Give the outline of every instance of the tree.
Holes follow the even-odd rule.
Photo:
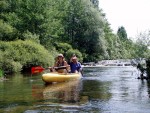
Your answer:
[[[93,4],[95,7],[99,8],[99,0],[90,0]]]
[[[150,29],[149,31],[141,32],[137,37],[137,43],[142,44],[148,47],[150,47]]]
[[[136,46],[136,50],[135,48],[136,54],[139,56],[137,57],[145,58],[149,58],[150,54],[150,48],[149,50],[150,44],[150,31],[144,31],[146,32],[141,32],[137,37]]]
[[[14,37],[16,33],[16,29],[14,28],[12,28],[14,27],[9,24],[5,22],[1,19],[0,20],[0,40],[7,41],[13,40]]]
[[[62,38],[66,42],[72,45],[72,47],[81,51],[82,52],[85,59],[83,60],[95,61],[93,60],[100,59],[100,57],[106,54],[105,42],[104,35],[104,30],[103,32],[104,26],[104,21],[103,17],[101,13],[90,1],[84,0],[70,0],[70,2],[68,2],[68,5],[66,14],[62,23],[63,23],[64,27],[65,33]]]
[[[123,41],[127,40],[128,38],[127,39],[127,34],[125,28],[122,26],[118,28],[117,34],[119,38]]]
[[[104,26],[104,31],[105,35],[104,36],[106,41],[106,45],[108,54],[108,58],[106,59],[114,59],[121,58],[122,55],[120,53],[121,44],[119,43],[121,43],[119,38],[114,34],[112,32],[112,28],[111,30],[110,25],[107,20],[107,18]]]

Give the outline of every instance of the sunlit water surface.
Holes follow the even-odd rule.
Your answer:
[[[58,83],[46,85],[44,83],[41,79],[41,75],[20,74],[12,75],[14,76],[9,76],[8,80],[4,81],[0,81],[0,112],[3,113],[62,113],[89,113],[87,112],[94,113],[150,113],[150,82],[145,80],[141,81],[141,80],[136,79],[139,75],[138,71],[134,67],[126,68],[128,67],[123,68],[119,67],[120,68],[107,68],[97,67],[91,68],[93,67],[87,68],[87,66],[84,70],[84,74],[82,79],[78,81],[73,81],[62,83]]]

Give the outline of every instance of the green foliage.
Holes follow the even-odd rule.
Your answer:
[[[99,0],[90,0],[96,8],[99,8]]]
[[[3,72],[0,68],[0,78],[4,76]]]
[[[100,55],[105,56],[106,51],[105,44],[104,33],[103,29],[104,21],[103,17],[100,11],[96,8],[94,6],[90,1],[84,0],[71,0],[68,4],[66,15],[64,15],[64,19],[62,23],[63,23],[64,27],[65,33],[62,38],[62,40],[72,45],[72,47],[79,50],[89,58],[84,58],[85,61],[88,61],[98,59]],[[89,59],[90,55],[92,57]]]
[[[123,41],[127,40],[127,34],[125,28],[122,26],[118,28],[117,34],[119,38]]]
[[[65,54],[66,54],[69,49],[72,49],[72,46],[67,43],[55,43],[56,50],[60,53]]]
[[[70,49],[67,51],[66,58],[69,60],[72,56],[73,55],[75,54],[80,62],[84,61],[83,60],[83,59],[82,55],[80,51],[76,49]],[[68,60],[68,62],[69,62],[69,61]]]
[[[27,31],[23,33],[23,35],[24,39],[29,40],[36,41],[34,42],[40,43],[39,36],[40,35],[34,34],[30,33],[32,32]]]
[[[1,42],[0,49],[1,54],[0,62],[4,62],[5,57],[5,62],[8,66],[7,69],[11,70],[14,65],[17,67],[12,70],[15,71],[20,70],[24,66],[29,64],[30,61],[34,65],[40,64],[43,65],[50,65],[48,59],[53,62],[52,58],[59,53],[63,53],[69,60],[72,54],[76,54],[80,61],[97,61],[103,59],[110,59],[131,58],[146,57],[147,59],[150,54],[148,48],[143,43],[144,39],[148,40],[150,34],[143,34],[139,36],[140,40],[136,43],[135,43],[128,39],[126,31],[124,27],[122,26],[119,28],[117,34],[113,33],[108,22],[105,17],[105,15],[102,11],[98,6],[98,0],[33,0],[1,0],[0,3],[0,40],[4,41],[8,41],[6,45],[6,42]],[[20,39],[25,41],[16,41],[16,40]],[[24,42],[28,42],[26,45]],[[10,41],[14,41],[14,42],[8,42]],[[48,57],[52,57],[49,59]],[[46,52],[45,47],[47,50]]]
[[[21,71],[22,67],[25,66],[39,65],[46,66],[52,65],[54,61],[54,59],[53,55],[50,54],[44,47],[39,44],[29,40],[25,41],[17,40],[19,41],[7,42],[0,41],[0,52],[2,56],[0,58],[0,68],[4,70],[5,71],[12,72],[16,72]]]
[[[1,9],[0,7],[0,12],[2,12],[6,10],[9,6],[9,5],[6,0],[2,0],[0,1],[0,5]]]
[[[106,45],[107,49],[106,47],[107,50],[106,50],[108,54],[108,56],[104,58],[107,59],[119,59],[117,58],[121,59],[119,58],[125,58],[123,57],[124,51],[123,53],[124,47],[125,46],[123,46],[121,41],[119,37],[113,33],[112,32],[112,28],[111,30],[110,25],[107,21],[107,19],[104,26],[104,34],[105,32],[104,36],[106,41]]]
[[[137,43],[141,45],[146,45],[144,46],[150,47],[150,30],[148,31],[142,32],[136,37],[137,39]]]
[[[72,46],[66,43],[55,43],[56,50],[60,53],[62,53],[65,57],[68,62],[69,62],[69,60],[72,56],[74,53],[82,63],[83,59],[82,55],[80,51],[76,49],[73,49]]]
[[[6,41],[13,40],[13,38],[16,33],[15,27],[14,29],[12,26],[0,19],[0,40]]]

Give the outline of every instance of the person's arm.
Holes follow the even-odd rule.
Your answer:
[[[56,71],[55,67],[59,66],[57,64],[57,62],[55,62],[53,67],[52,68],[52,72],[55,72]]]
[[[55,59],[54,67],[58,67],[58,62],[59,64],[58,58],[56,61]]]
[[[79,61],[79,68],[78,72],[81,73],[81,74],[83,78],[83,72],[82,68],[83,70],[81,63]]]
[[[70,65],[68,65],[68,64],[65,60],[64,62],[64,66],[66,66],[66,69],[69,73],[70,69]]]
[[[78,62],[79,66],[78,67],[78,72],[81,72],[82,71],[82,67],[80,62]]]

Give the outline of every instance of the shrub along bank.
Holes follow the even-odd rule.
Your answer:
[[[54,54],[52,51],[51,53],[44,48],[43,46],[38,43],[34,42],[30,40],[24,40],[26,41],[18,40],[16,41],[9,41],[11,42],[0,41],[0,70],[1,68],[4,72],[11,73],[18,72],[24,69],[22,68],[25,67],[29,67],[37,65],[41,65],[46,67],[47,66],[52,65],[54,62]]]

